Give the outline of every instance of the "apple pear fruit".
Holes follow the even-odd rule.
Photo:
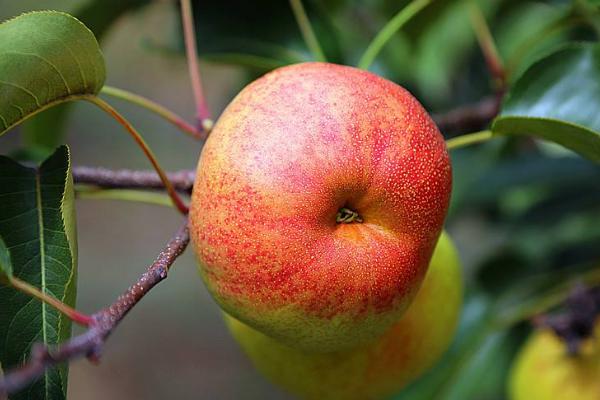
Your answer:
[[[461,269],[457,253],[448,235],[443,233],[436,247],[424,283],[406,312],[388,331],[372,342],[353,349],[330,353],[305,352],[283,344],[229,316],[225,316],[227,324],[234,337],[259,370],[271,380],[303,399],[336,400],[357,400],[380,399],[396,393],[431,367],[445,351],[452,339],[459,316],[462,299]]]
[[[323,352],[349,348],[371,340],[385,331],[402,315],[420,287],[446,215],[451,189],[451,167],[445,143],[435,124],[419,102],[405,89],[372,73],[354,68],[326,63],[303,63],[278,69],[258,79],[242,90],[226,109],[215,125],[201,153],[190,208],[190,233],[204,282],[218,304],[228,313],[249,325],[285,343],[303,349]]]
[[[600,318],[596,322],[594,335],[583,342],[576,355],[568,355],[567,346],[551,329],[539,330],[532,334],[518,355],[512,368],[509,383],[509,391],[511,400],[600,400]]]

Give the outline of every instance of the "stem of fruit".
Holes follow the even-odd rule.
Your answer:
[[[86,99],[96,105],[110,115],[126,129],[140,147],[153,166],[155,170],[158,174],[168,193],[177,209],[185,216],[188,212],[188,208],[184,203],[170,181],[151,150],[137,130],[117,111],[109,104],[98,97],[94,96]]]
[[[474,0],[469,0],[469,14],[472,26],[483,54],[490,73],[495,81],[499,93],[503,94],[506,84],[507,76],[501,59],[488,25],[481,9]]]
[[[338,212],[336,216],[336,222],[339,223],[350,223],[355,222],[362,223],[363,221],[362,217],[355,211],[352,210],[345,207],[342,207]]]
[[[431,3],[431,0],[414,0],[395,15],[378,33],[368,46],[358,63],[358,68],[367,70],[374,61],[376,57],[385,45],[397,31],[421,10]]]
[[[183,30],[187,61],[196,107],[196,114],[200,131],[204,131],[206,136],[212,128],[213,124],[203,91],[198,60],[196,37],[193,18],[193,13],[191,0],[181,0],[181,9]]]
[[[304,8],[301,0],[290,0],[290,4],[304,40],[306,44],[313,56],[318,61],[325,62],[326,58],[321,46],[320,45]]]
[[[71,307],[52,296],[29,284],[15,277],[8,278],[8,282],[12,287],[51,306],[63,314],[76,323],[83,326],[89,326],[92,322],[92,317],[79,312]]]
[[[142,96],[122,89],[109,86],[105,86],[101,89],[101,93],[113,97],[135,104],[148,110],[160,116],[184,132],[198,139],[202,138],[202,133],[193,126],[187,122],[181,117],[163,106],[149,99]]]
[[[484,142],[493,138],[494,136],[492,131],[488,130],[477,132],[460,136],[447,140],[446,143],[448,149],[451,150],[468,146],[474,144]]]

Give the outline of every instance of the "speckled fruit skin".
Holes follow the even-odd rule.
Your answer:
[[[595,335],[584,343],[578,356],[568,356],[566,345],[552,332],[548,330],[537,331],[530,337],[518,356],[512,369],[509,386],[510,398],[514,400],[596,400],[600,399],[600,320],[598,320],[595,329]]]
[[[227,326],[258,369],[274,382],[303,399],[324,400],[357,400],[380,399],[396,393],[432,366],[447,348],[452,338],[459,316],[462,300],[461,268],[455,248],[447,235],[442,234],[435,251],[425,280],[415,299],[401,319],[379,338],[372,343],[360,346],[353,350],[322,354],[297,350],[281,344],[231,317],[226,317]]]
[[[393,83],[366,71],[327,63],[304,63],[278,69],[251,83],[232,101],[218,121],[204,147],[199,162],[190,211],[191,235],[203,278],[212,295],[225,311],[253,327],[291,345],[313,351],[333,351],[366,342],[385,331],[405,310],[420,286],[446,214],[451,190],[451,168],[444,140],[426,111],[407,91]],[[336,215],[343,206],[358,212],[364,222],[336,223]]]

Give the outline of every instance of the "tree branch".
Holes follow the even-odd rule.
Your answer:
[[[152,171],[118,170],[112,170],[100,167],[92,167],[81,166],[74,167],[72,172],[75,183],[89,184],[107,188],[133,188],[156,189],[164,189],[164,185],[159,176],[156,172]],[[195,171],[191,170],[181,170],[181,171],[166,173],[166,175],[171,182],[176,191],[191,193],[195,176]]]
[[[104,343],[119,323],[132,308],[155,286],[166,278],[170,267],[187,246],[189,242],[189,234],[187,218],[186,221],[141,277],[111,305],[92,315],[93,321],[90,325],[88,330],[53,348],[40,344],[33,345],[29,361],[23,365],[12,370],[6,371],[4,377],[0,376],[0,395],[13,393],[24,388],[42,375],[46,369],[61,363],[85,356],[92,361],[97,361],[101,354]]]

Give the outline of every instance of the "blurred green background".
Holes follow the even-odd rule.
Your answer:
[[[454,191],[447,227],[457,243],[464,263],[467,294],[459,335],[441,364],[397,398],[408,399],[504,399],[506,374],[512,358],[530,329],[528,323],[502,324],[502,317],[520,313],[523,304],[536,304],[556,285],[577,280],[579,275],[600,265],[600,167],[559,147],[523,138],[501,139],[453,153]],[[176,264],[169,278],[136,307],[109,341],[101,365],[95,366],[81,360],[71,365],[69,394],[72,399],[188,399],[280,399],[289,398],[257,373],[228,334],[216,307],[201,283],[190,250]],[[100,38],[109,71],[107,83],[152,98],[192,120],[194,107],[182,46],[177,2],[162,0],[0,0],[0,20],[31,10],[46,9],[64,10],[80,17]],[[494,91],[466,12],[463,1],[437,0],[388,43],[371,70],[409,88],[432,113],[442,113],[459,105],[474,103]],[[216,116],[245,84],[268,70],[289,63],[310,60],[287,0],[236,1],[200,1],[194,2],[204,86],[209,105]],[[181,219],[173,209],[115,201],[77,200],[80,259],[78,308],[89,313],[106,305],[135,280],[177,228]],[[480,0],[506,64],[515,78],[537,57],[570,40],[597,40],[600,22],[585,11],[592,6],[585,1]],[[305,6],[330,61],[355,65],[370,39],[407,1],[375,0],[307,0]],[[147,160],[120,126],[92,106],[78,103],[69,109],[65,126],[47,122],[45,129],[64,129],[64,141],[71,146],[73,165],[149,169]],[[193,169],[202,146],[144,110],[117,100],[110,100],[144,135],[166,170]],[[31,143],[15,132],[0,137],[0,154],[11,154]]]

